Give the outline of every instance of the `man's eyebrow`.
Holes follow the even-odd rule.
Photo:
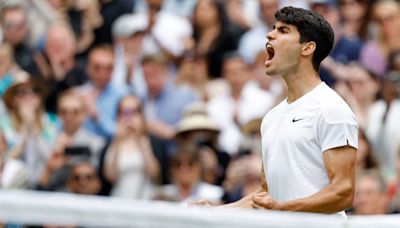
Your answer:
[[[288,29],[290,32],[290,27],[287,25],[278,25],[274,24],[272,28],[275,29]]]

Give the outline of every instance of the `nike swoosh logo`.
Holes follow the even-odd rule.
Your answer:
[[[299,119],[293,118],[292,122],[296,122],[304,119],[306,118],[301,118]]]

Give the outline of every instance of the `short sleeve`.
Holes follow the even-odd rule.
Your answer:
[[[350,146],[356,149],[358,148],[358,124],[354,114],[350,111],[345,110],[344,112],[339,109],[334,110],[330,110],[323,112],[319,119],[317,123],[317,138],[319,142],[322,151],[344,146]]]

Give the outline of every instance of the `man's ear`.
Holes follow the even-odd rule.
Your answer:
[[[305,42],[302,47],[301,51],[301,55],[305,56],[309,56],[314,54],[313,53],[315,52],[316,47],[316,43],[313,41],[309,41],[311,42]]]

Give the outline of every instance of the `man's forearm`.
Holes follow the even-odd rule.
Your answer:
[[[339,187],[332,185],[328,186],[317,193],[308,197],[291,201],[283,202],[278,202],[275,209],[279,210],[292,211],[313,212],[318,213],[334,213],[342,211],[351,206],[353,199],[354,194],[351,187],[351,183],[347,184],[343,184]]]
[[[252,199],[255,194],[262,192],[262,190],[261,188],[257,190],[250,194],[235,202],[218,206],[217,208],[223,209],[230,208],[253,208],[252,206],[253,202]]]

